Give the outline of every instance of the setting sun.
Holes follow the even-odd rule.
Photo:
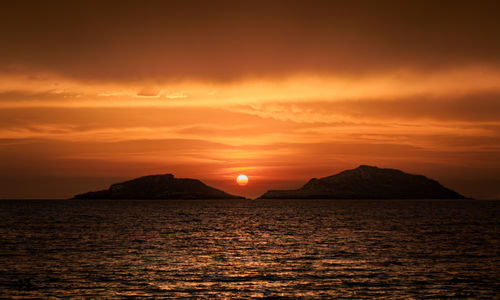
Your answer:
[[[500,0],[375,0],[273,0],[109,1],[105,0],[0,1],[0,236],[5,246],[0,248],[0,299],[47,298],[60,294],[68,298],[179,298],[189,296],[204,299],[220,295],[225,298],[346,298],[359,295],[365,298],[498,298],[499,240],[500,182]]]
[[[244,186],[247,185],[248,181],[248,177],[247,176],[242,174],[243,175],[239,175],[236,180],[237,182],[240,186]]]

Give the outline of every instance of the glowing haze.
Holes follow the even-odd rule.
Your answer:
[[[179,177],[198,178],[209,184],[235,194],[256,196],[269,189],[298,187],[310,178],[325,176],[363,164],[397,168],[408,172],[425,174],[468,196],[484,198],[500,198],[500,15],[500,7],[493,1],[456,2],[448,1],[156,1],[125,3],[121,1],[45,1],[31,2],[18,1],[4,5],[0,14],[0,198],[57,198],[103,188],[116,181],[149,174],[172,173]],[[241,173],[252,179],[243,187],[234,180]]]

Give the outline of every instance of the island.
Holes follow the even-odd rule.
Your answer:
[[[109,189],[85,193],[76,195],[71,199],[245,199],[245,197],[232,195],[225,192],[209,186],[197,179],[183,178],[176,178],[171,174],[166,174],[162,175],[150,175],[134,179],[120,183],[112,184]]]
[[[454,191],[443,186],[438,182],[421,175],[412,175],[399,170],[394,169],[380,168],[366,165],[362,165],[357,168],[344,171],[334,175],[318,179],[314,178],[310,180],[301,188],[294,190],[269,190],[257,199],[466,199],[466,197]]]

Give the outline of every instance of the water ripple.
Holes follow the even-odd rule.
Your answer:
[[[498,234],[500,203],[493,201],[341,201],[315,200],[228,201],[0,201],[0,297],[10,298],[51,297],[121,298],[176,297],[289,299],[294,298],[496,298],[500,289],[498,271],[500,267]]]

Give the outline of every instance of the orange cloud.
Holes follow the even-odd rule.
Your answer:
[[[419,1],[346,2],[320,1],[312,5],[299,1],[260,1],[172,2],[124,3],[94,3],[84,2],[56,3],[5,4],[0,14],[0,61],[0,197],[65,197],[121,179],[154,173],[172,172],[179,176],[199,178],[234,193],[255,196],[270,188],[296,187],[311,177],[323,176],[361,164],[372,164],[426,174],[467,195],[497,198],[500,182],[500,43],[497,27],[500,11],[493,2],[472,5],[445,1],[428,5]],[[250,177],[250,183],[243,189],[234,184],[234,177],[242,172]],[[24,193],[17,182],[24,181],[30,192]],[[57,181],[65,182],[65,190],[57,191]]]

